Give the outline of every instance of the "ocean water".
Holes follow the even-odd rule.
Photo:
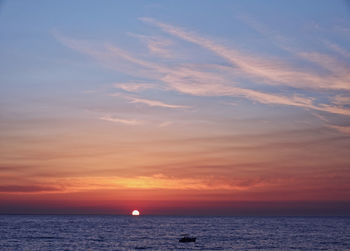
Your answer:
[[[350,250],[350,217],[194,217],[142,216],[138,217],[126,216],[56,216],[0,215],[0,250],[28,250],[32,251],[39,250],[168,250]],[[185,233],[196,236],[198,240],[194,243],[181,243],[177,240]]]

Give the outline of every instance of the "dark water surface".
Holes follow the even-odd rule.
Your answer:
[[[7,250],[142,250],[146,249],[155,250],[274,250],[350,250],[350,217],[192,217],[142,216],[138,217],[126,216],[38,216],[20,215],[0,215],[0,250]],[[188,233],[197,237],[197,241],[193,243],[179,243],[178,239],[182,233]]]

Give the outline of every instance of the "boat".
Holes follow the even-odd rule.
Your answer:
[[[196,241],[196,237],[192,237],[187,234],[184,234],[182,238],[179,239],[179,242],[185,243],[190,242],[194,242]]]

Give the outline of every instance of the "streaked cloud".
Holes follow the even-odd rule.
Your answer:
[[[143,124],[143,121],[138,120],[134,120],[118,118],[108,115],[106,115],[99,118],[102,120],[103,120],[115,123],[134,126],[136,125],[140,125]]]
[[[151,107],[160,107],[174,109],[186,109],[191,107],[183,105],[178,105],[170,104],[157,100],[141,98],[133,96],[127,95],[122,94],[124,93],[112,93],[114,94],[110,94],[110,96],[119,97],[129,100],[129,103],[144,104]]]
[[[323,75],[315,72],[303,71],[300,69],[293,68],[284,62],[277,59],[271,60],[267,60],[257,56],[242,53],[241,51],[223,46],[209,39],[200,36],[192,32],[187,31],[181,28],[159,22],[151,18],[141,18],[142,21],[156,26],[160,28],[165,32],[180,38],[198,45],[215,53],[229,62],[238,67],[249,77],[258,78],[268,84],[281,84],[301,88],[308,88],[341,89],[350,90],[349,66],[340,64],[338,61],[330,57],[315,53],[300,53],[300,55],[309,60],[322,65],[328,70],[335,71],[340,75]],[[344,70],[339,71],[339,68]]]
[[[332,98],[332,103],[336,105],[341,106],[350,105],[350,95],[346,96],[342,95],[336,95],[336,96]]]
[[[62,190],[63,189],[51,186],[31,185],[0,185],[0,193],[32,193],[55,192],[61,192]]]
[[[350,58],[350,51],[347,50],[342,47],[336,43],[328,41],[326,41],[325,44],[331,49],[339,54],[339,55],[344,56]]]
[[[350,126],[346,126],[332,125],[328,125],[328,127],[332,128],[342,133],[346,134],[350,134]]]
[[[246,16],[240,16],[241,21],[242,20],[270,41],[280,48],[290,53],[293,57],[302,59],[314,63],[314,66],[322,67],[322,71],[314,69],[316,67],[306,67],[308,68],[294,66],[287,61],[282,61],[274,59],[275,62],[260,58],[260,63],[264,60],[266,64],[262,65],[269,65],[275,68],[277,75],[282,77],[279,81],[275,83],[273,78],[265,84],[280,84],[305,89],[323,89],[346,90],[348,91],[350,87],[349,71],[350,65],[343,60],[343,56],[348,57],[350,53],[346,50],[333,42],[326,41],[324,42],[327,47],[339,53],[339,55],[332,53],[322,53],[315,51],[309,51],[309,52],[294,48],[289,38],[277,33],[258,21]]]
[[[145,99],[133,97],[128,97],[126,98],[130,100],[130,103],[136,103],[145,104],[152,107],[161,107],[166,108],[179,109],[190,108],[187,106],[179,105],[175,105],[169,104],[156,100]]]
[[[131,33],[127,33],[131,36],[139,39],[144,42],[147,46],[150,52],[151,53],[162,57],[169,58],[174,56],[174,53],[169,47],[173,45],[173,41],[159,36],[150,36],[138,34]]]
[[[126,83],[118,83],[114,84],[114,87],[130,92],[139,92],[144,90],[156,88],[157,87],[155,84],[149,83],[137,83],[130,82]]]
[[[165,121],[161,123],[160,122],[159,127],[166,127],[171,125],[175,122],[169,121]]]
[[[104,181],[103,184],[110,183],[110,185],[113,185],[125,188],[144,189],[159,189],[194,190],[228,190],[232,191],[237,190],[243,190],[252,189],[253,187],[261,185],[260,182],[256,182],[248,184],[247,182],[238,181],[237,184],[232,183],[223,182],[223,180],[210,181],[210,179],[179,178],[173,178],[165,176],[161,174],[157,174],[150,176],[141,176],[133,178],[116,178],[108,182]]]
[[[167,65],[138,58],[125,51],[110,44],[106,44],[98,49],[91,48],[86,51],[86,44],[81,46],[79,41],[64,38],[59,40],[71,47],[86,53],[112,66],[117,61],[119,66],[123,62],[137,65],[139,69],[130,74],[144,77],[167,84],[169,88],[186,94],[201,96],[228,96],[244,98],[264,104],[286,105],[299,107],[331,113],[346,115],[350,115],[350,110],[338,102],[334,105],[325,103],[315,102],[316,94],[312,96],[307,96],[302,92],[298,94],[288,95],[276,93],[270,93],[246,86],[242,87],[241,79],[251,80],[270,85],[281,85],[304,89],[312,89],[316,91],[325,89],[344,90],[350,89],[350,80],[348,72],[348,66],[329,56],[318,53],[295,52],[295,56],[300,57],[308,61],[315,63],[329,71],[327,76],[311,69],[306,71],[298,68],[294,68],[286,62],[276,59],[268,59],[241,52],[241,51],[223,46],[214,41],[200,36],[192,32],[148,18],[144,18],[140,20],[158,27],[169,34],[198,45],[213,52],[229,62],[232,66],[184,64],[178,63],[171,67]],[[115,86],[124,90],[137,91],[154,87],[153,85],[133,83],[133,84],[122,83]],[[147,104],[151,106],[161,106],[171,108],[181,108],[177,106],[154,102],[144,99],[135,99],[131,102]]]

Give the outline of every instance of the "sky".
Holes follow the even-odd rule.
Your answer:
[[[350,1],[228,1],[191,0],[167,1],[23,1],[0,1],[0,213],[64,213],[129,214],[134,208],[147,215],[341,215],[350,213]]]

